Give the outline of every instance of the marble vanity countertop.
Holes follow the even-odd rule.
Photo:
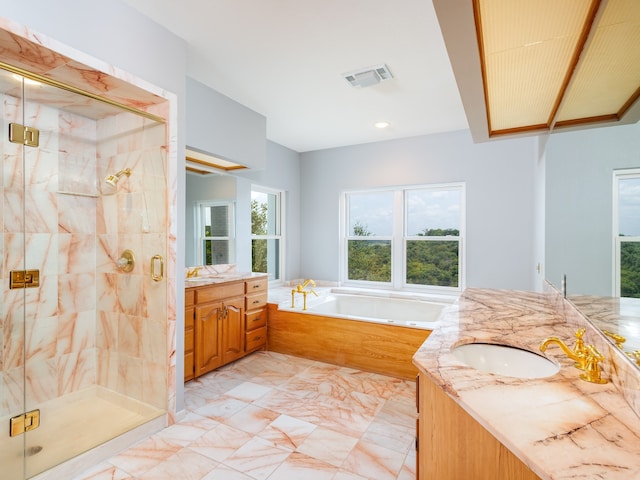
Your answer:
[[[214,273],[210,274],[206,273],[202,273],[195,277],[185,279],[185,289],[236,281],[241,281],[254,279],[268,276],[264,273],[240,272],[226,272],[224,273]]]
[[[415,355],[413,361],[419,370],[442,389],[542,479],[625,479],[640,478],[640,419],[612,382],[602,385],[582,381],[573,363],[556,345],[551,345],[544,355],[561,365],[560,372],[546,379],[520,379],[481,372],[465,365],[454,357],[451,350],[461,344],[476,342],[507,344],[538,353],[541,342],[550,335],[560,337],[572,348],[576,326],[567,322],[555,299],[550,294],[488,289],[467,289],[460,298],[456,308],[447,309],[438,328],[429,337]],[[591,343],[588,330],[584,338],[586,344]],[[610,377],[606,366],[602,378]]]

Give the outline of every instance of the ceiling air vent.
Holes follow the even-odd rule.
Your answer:
[[[374,66],[343,74],[343,77],[354,87],[360,88],[374,85],[382,81],[393,78],[393,76],[386,65],[387,64],[381,64],[383,65]]]

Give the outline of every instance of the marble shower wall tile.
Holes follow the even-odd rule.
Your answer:
[[[33,103],[26,110],[27,123],[41,130],[41,148],[25,150],[24,173],[26,188],[22,190],[23,162],[21,145],[2,143],[4,197],[2,247],[3,271],[27,267],[40,269],[41,288],[16,291],[3,287],[4,302],[0,326],[2,353],[0,360],[0,416],[21,407],[23,395],[20,378],[27,374],[26,394],[31,406],[97,383],[163,408],[167,401],[167,364],[166,285],[151,282],[148,260],[154,253],[166,255],[166,188],[165,127],[130,114],[124,114],[99,122]],[[104,176],[126,167],[133,168],[132,183],[123,178],[115,195],[102,195]],[[139,256],[136,270],[129,275],[118,271],[114,264],[123,248],[133,248]],[[15,120],[23,103],[14,97],[4,96],[1,101],[3,122]],[[25,303],[29,312],[27,325],[17,314]],[[22,200],[27,216],[22,222]],[[26,353],[26,365],[22,361],[23,347]]]
[[[97,173],[101,194],[98,198],[96,217],[97,246],[96,259],[99,276],[98,283],[100,319],[98,333],[98,383],[163,409],[167,407],[167,337],[169,330],[167,323],[167,290],[165,282],[154,282],[151,278],[151,259],[153,255],[162,255],[166,263],[167,249],[166,222],[167,217],[166,182],[164,145],[166,141],[165,126],[131,114],[121,114],[97,121],[98,156]],[[137,262],[130,273],[123,273],[114,264],[125,249],[133,251]],[[130,176],[122,176],[115,189],[104,183],[103,178],[126,168],[132,169]],[[113,313],[118,314],[115,322]]]

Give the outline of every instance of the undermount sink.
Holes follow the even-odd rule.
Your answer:
[[[520,378],[542,378],[551,376],[559,372],[559,366],[550,360],[533,352],[507,345],[476,343],[471,343],[457,346],[451,351],[457,359],[468,366],[484,372],[492,373],[504,376]]]

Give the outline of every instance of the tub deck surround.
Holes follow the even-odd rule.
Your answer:
[[[561,365],[560,372],[554,376],[538,379],[518,379],[481,372],[461,364],[450,351],[458,345],[474,342],[508,344],[538,353],[540,343],[548,336],[558,336],[572,346],[576,327],[575,319],[568,321],[556,295],[500,290],[467,289],[461,297],[457,306],[446,310],[438,326],[415,354],[412,360],[425,377],[445,391],[450,397],[542,479],[579,478],[623,479],[640,478],[640,419],[613,382],[601,386],[579,380],[579,371],[562,351],[554,346],[548,349],[545,355]],[[586,344],[596,343],[592,326],[584,336]],[[611,378],[611,363],[605,362],[602,378]]]

